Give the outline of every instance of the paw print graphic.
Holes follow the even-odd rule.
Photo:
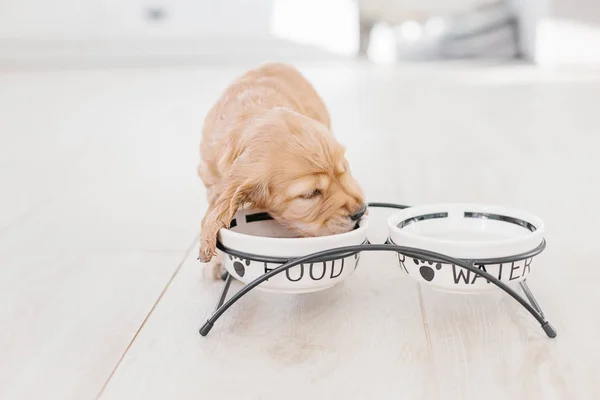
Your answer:
[[[405,254],[397,253],[398,258],[400,265],[404,271],[405,272],[408,274],[409,274],[409,272],[405,264],[406,258]]]
[[[413,259],[414,263],[418,266],[420,265],[419,271],[421,275],[425,280],[429,282],[433,280],[435,275],[435,271],[436,270],[440,270],[442,266],[440,262],[435,264],[435,270],[433,270],[434,264],[430,261],[425,261]]]
[[[244,276],[246,271],[246,267],[248,267],[252,264],[250,260],[245,260],[241,258],[230,255],[229,254],[229,258],[233,261],[233,267],[236,272],[240,277]]]

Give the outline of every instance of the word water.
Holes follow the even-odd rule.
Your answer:
[[[447,264],[416,259],[411,259],[414,267],[410,265],[410,261],[407,261],[405,256],[398,254],[400,265],[407,274],[413,274],[417,271],[422,278],[428,282],[433,282],[437,277],[447,282],[449,273],[451,282],[457,285],[472,285],[478,282],[478,280],[484,280],[489,284],[491,282],[481,275],[469,270],[453,264]],[[524,278],[530,273],[533,258],[529,258],[524,260],[501,264],[493,264],[489,265],[479,264],[474,265],[479,270],[490,274],[497,279],[501,281],[512,281]]]

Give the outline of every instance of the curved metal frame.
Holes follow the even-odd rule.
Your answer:
[[[232,279],[230,273],[224,276],[226,282],[215,311],[200,329],[200,335],[206,336],[220,317],[234,304],[250,291],[274,276],[286,271],[295,266],[305,263],[318,262],[351,255],[365,251],[392,251],[406,256],[451,264],[458,266],[486,279],[505,292],[518,302],[537,320],[548,337],[553,338],[557,335],[556,331],[549,322],[528,287],[525,280],[519,283],[526,296],[527,301],[506,284],[487,272],[479,269],[474,265],[503,263],[517,261],[532,257],[541,253],[546,247],[545,239],[537,248],[528,252],[508,257],[490,259],[468,260],[459,259],[431,251],[397,245],[388,241],[384,244],[372,244],[367,242],[361,245],[348,246],[317,252],[303,257],[287,259],[250,254],[227,248],[218,241],[218,248],[226,254],[245,258],[250,260],[284,264],[257,278],[245,286],[229,299],[225,301]],[[388,203],[370,203],[368,207],[376,207],[401,209],[409,207]]]

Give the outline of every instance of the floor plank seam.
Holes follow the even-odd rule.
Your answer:
[[[47,199],[35,205],[30,207],[25,211],[19,214],[13,219],[9,221],[0,227],[0,235],[3,235],[13,228],[15,226],[26,220],[33,214],[34,214],[41,209],[46,205],[50,203],[50,200]]]
[[[195,247],[198,242],[200,237],[200,232],[195,237],[190,246],[185,250],[182,258],[165,286],[147,314],[131,340],[127,346],[98,393],[96,400],[100,399],[125,357],[152,314],[175,278],[178,274],[188,257],[190,253]]]
[[[434,358],[431,338],[430,331],[425,308],[423,298],[422,289],[419,284],[417,288],[418,292],[418,296],[425,337],[427,350],[428,350],[429,361],[432,369],[432,372],[435,384],[434,385],[434,398],[439,398],[438,380],[438,376],[435,362]]]

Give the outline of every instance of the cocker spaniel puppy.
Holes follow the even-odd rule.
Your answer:
[[[345,157],[345,149],[334,137],[330,129],[330,117],[322,100],[309,82],[293,67],[285,64],[271,63],[249,71],[231,84],[206,116],[201,143],[201,161],[198,172],[207,190],[208,208],[202,222],[199,260],[209,262],[215,254],[218,230],[228,226],[238,208],[246,205],[266,211],[276,220],[302,237],[331,235],[351,231],[366,209],[362,190],[352,175]]]

